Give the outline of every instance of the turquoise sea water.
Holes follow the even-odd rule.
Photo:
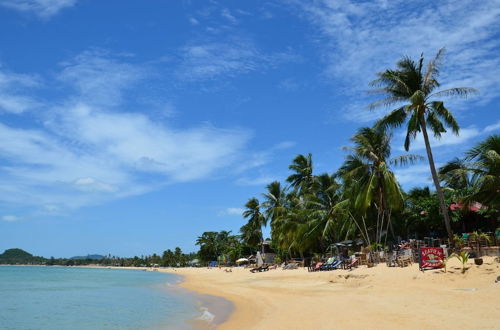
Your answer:
[[[195,318],[200,315],[199,301],[194,297],[174,287],[180,279],[176,275],[135,270],[97,269],[65,267],[3,266],[0,270],[0,329],[75,329],[178,329],[189,328],[186,320]]]

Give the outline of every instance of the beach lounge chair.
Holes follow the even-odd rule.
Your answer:
[[[334,270],[340,267],[342,263],[342,261],[340,260],[335,260],[332,265],[331,264],[328,268],[328,270]]]
[[[269,266],[267,265],[264,265],[250,269],[250,272],[254,273],[257,272],[262,272],[267,271],[269,270]]]
[[[336,259],[332,257],[333,258],[329,258],[328,260],[321,268],[322,271],[328,271],[336,269],[342,264],[342,261],[338,260],[334,260]]]
[[[309,272],[313,272],[320,271],[322,267],[324,264],[323,262],[319,262],[314,265],[309,266],[308,269]]]
[[[358,258],[354,258],[351,260],[345,260],[343,263],[343,269],[352,269],[352,267],[357,267],[359,260]]]
[[[255,272],[259,272],[262,267],[263,266],[259,266],[255,267],[251,269],[250,268],[250,272],[255,273]]]

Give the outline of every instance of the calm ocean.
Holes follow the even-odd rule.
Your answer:
[[[184,321],[200,317],[200,300],[175,287],[180,278],[170,274],[133,270],[99,269],[63,267],[0,266],[0,329],[65,329],[69,330],[90,329],[185,329],[191,327]]]

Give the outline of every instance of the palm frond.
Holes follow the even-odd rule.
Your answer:
[[[421,131],[420,123],[418,117],[418,113],[414,112],[408,122],[407,127],[407,131],[405,139],[404,146],[405,150],[408,151],[412,140],[415,139],[417,132]]]
[[[436,93],[431,94],[426,98],[443,97],[453,97],[466,98],[473,95],[477,95],[479,93],[476,89],[469,87],[455,87],[457,88],[452,88],[436,92]]]
[[[445,52],[445,48],[443,46],[437,53],[434,59],[429,62],[423,79],[422,86],[425,93],[427,95],[432,92],[432,90],[440,85],[436,78],[439,74],[439,70],[441,63],[443,57]]]
[[[395,128],[399,127],[405,122],[407,115],[407,106],[403,106],[401,107],[396,109],[392,111],[387,115],[375,123],[375,128],[380,129],[385,131],[389,128]]]
[[[454,118],[452,114],[444,105],[442,101],[435,101],[430,103],[430,107],[439,117],[443,119],[443,120],[447,126],[452,128],[452,132],[456,135],[458,135],[460,128],[458,124]]]
[[[435,112],[429,112],[427,116],[426,121],[429,126],[433,132],[436,138],[440,138],[441,137],[441,133],[445,133],[447,131],[446,130],[441,122],[438,118]]]

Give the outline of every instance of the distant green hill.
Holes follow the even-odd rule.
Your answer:
[[[0,254],[0,264],[38,264],[45,263],[46,259],[42,257],[37,257],[21,249],[16,248],[12,249],[5,250],[4,254]]]
[[[69,259],[78,260],[101,260],[105,258],[106,257],[102,255],[92,254],[94,255],[80,256],[76,256]]]

